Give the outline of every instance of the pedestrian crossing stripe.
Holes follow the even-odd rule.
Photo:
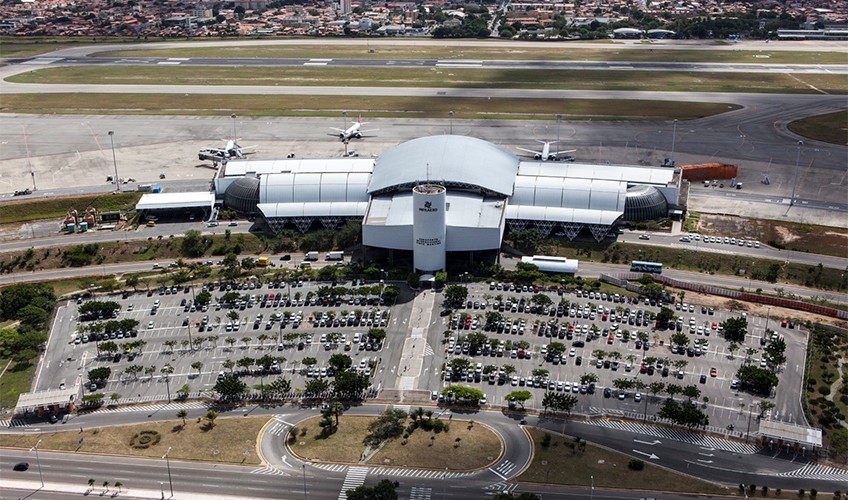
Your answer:
[[[279,436],[283,436],[287,433],[288,425],[281,422],[275,420],[275,422],[269,427],[267,432],[269,432],[274,435]]]
[[[346,470],[349,466],[342,464],[320,464],[312,463],[311,466],[322,470],[333,472],[341,472]]]
[[[289,475],[284,472],[269,465],[254,469],[250,471],[251,474],[270,475],[285,476]]]
[[[762,448],[748,444],[710,436],[632,422],[617,420],[598,419],[587,422],[588,424],[662,438],[670,439],[705,447],[710,447],[734,453],[747,454],[756,454]]]
[[[450,479],[463,477],[471,475],[475,473],[463,472],[451,472],[442,470],[422,469],[414,469],[390,467],[378,467],[369,470],[375,475],[382,476],[392,476],[412,478],[443,479]]]
[[[428,343],[426,344],[425,345],[424,352],[424,356],[431,356],[435,354],[433,349]]]
[[[94,411],[92,414],[115,413],[125,413],[146,411],[149,412],[157,411],[166,409],[171,410],[179,410],[183,409],[187,410],[198,409],[209,409],[214,407],[207,402],[187,402],[185,403],[167,403],[151,405],[137,405],[115,408],[107,408]]]
[[[505,476],[512,472],[517,466],[509,460],[505,460],[505,461],[498,465],[494,470]]]
[[[799,478],[817,480],[824,480],[848,482],[848,471],[843,469],[813,462],[811,462],[796,470],[777,474],[777,476]]]
[[[358,487],[364,484],[367,475],[369,471],[368,467],[353,466],[348,468],[338,499],[343,500],[347,500],[347,491]]]

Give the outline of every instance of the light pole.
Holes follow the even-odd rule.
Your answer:
[[[452,110],[448,112],[450,121],[449,130],[449,134],[452,135],[452,123],[454,112]]]
[[[174,494],[173,489],[173,485],[169,462],[169,454],[172,448],[170,446],[165,454],[161,457],[166,460],[168,475],[170,491],[171,496],[168,498],[173,498]],[[163,496],[164,498],[164,491]]]
[[[678,120],[674,118],[673,123],[673,136],[672,141],[671,154],[670,158],[672,166],[674,166],[675,142],[676,144],[676,127]]]
[[[160,485],[161,499],[164,500],[164,483],[160,481]]]
[[[38,452],[38,447],[42,441],[40,438],[37,443],[32,447],[30,451],[35,451],[36,455],[37,463],[39,469],[39,473],[42,489],[44,485],[42,470],[40,463],[40,458]]]
[[[594,491],[594,475],[590,476],[591,481],[590,496],[590,500],[593,499]]]
[[[236,122],[237,114],[232,112],[231,117],[233,121],[233,141],[237,142]]]
[[[794,205],[798,180],[798,175],[800,163],[800,159],[801,149],[803,145],[803,141],[799,140],[797,144],[797,153],[796,160],[794,177],[792,195],[790,201],[790,207]]]
[[[306,479],[305,464],[302,464],[303,482],[303,494],[304,500],[307,500],[307,492]]]
[[[343,118],[342,129],[342,130],[346,130],[347,128],[347,111],[342,111]]]
[[[747,406],[749,407],[748,416],[748,420],[746,434],[746,443],[748,443],[749,439],[750,428],[751,420],[751,416],[752,414],[751,409],[754,405],[754,403],[751,403]]]
[[[556,114],[556,121],[557,135],[557,139],[556,143],[558,144],[560,140],[560,122],[562,115],[560,114]]]
[[[118,174],[114,144],[113,135],[114,137],[114,131],[109,130],[108,134],[110,138],[110,142],[112,151],[115,177],[116,190],[120,192],[121,190]]]

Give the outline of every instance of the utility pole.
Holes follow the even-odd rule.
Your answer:
[[[562,115],[560,114],[556,114],[556,121],[557,135],[557,139],[556,143],[558,146],[560,139],[560,122]]]
[[[671,162],[671,166],[674,166],[675,164],[674,156],[675,154],[676,132],[676,128],[678,120],[674,118],[673,125],[673,134],[671,152],[670,158]]]
[[[453,112],[452,110],[448,112],[449,116],[450,123],[449,126],[449,134],[452,135],[452,122],[454,114],[454,110]]]
[[[796,160],[794,177],[792,195],[790,201],[790,207],[795,204],[795,199],[798,180],[799,169],[800,165],[800,159],[801,149],[803,145],[803,141],[799,140],[797,144],[797,153]]]
[[[231,117],[233,121],[233,141],[237,143],[236,123],[237,114],[232,112]]]
[[[165,454],[161,457],[166,460],[170,490],[171,495],[170,498],[173,498],[174,494],[173,489],[172,477],[170,469],[169,460],[169,454],[172,448],[170,447],[169,447]]]
[[[33,448],[30,450],[32,451],[34,450],[36,454],[37,463],[39,470],[39,474],[41,483],[41,487],[44,488],[44,484],[42,470],[40,463],[40,458],[38,452],[38,447],[42,441],[40,438]]]
[[[111,150],[112,148],[113,162],[115,175],[114,180],[115,180],[116,190],[120,192],[121,190],[118,174],[116,159],[115,148],[113,139],[114,131],[109,130],[108,134],[110,138]]]

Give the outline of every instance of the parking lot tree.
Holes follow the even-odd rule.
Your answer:
[[[304,357],[302,361],[303,365],[308,367],[317,364],[317,359],[314,357]]]
[[[482,370],[482,375],[487,375],[493,372],[497,372],[497,367],[494,365],[485,365]]]
[[[336,372],[333,382],[333,391],[336,396],[343,399],[359,399],[370,384],[370,380],[367,374],[349,371]]]
[[[677,332],[672,335],[670,340],[672,344],[681,347],[686,347],[690,344],[690,340],[686,333],[681,332]]]
[[[580,378],[580,383],[583,385],[587,385],[591,383],[597,383],[599,379],[596,373],[584,373]]]
[[[483,392],[479,389],[458,385],[451,385],[442,389],[442,394],[452,394],[453,399],[460,402],[465,402],[476,405],[483,396]]]
[[[688,361],[683,359],[677,359],[679,360],[675,360],[672,364],[678,371],[680,370],[684,370],[688,365]]]
[[[207,290],[203,290],[196,294],[194,298],[194,304],[198,306],[202,306],[207,305],[211,302],[212,297],[210,292]]]
[[[386,336],[385,330],[381,328],[370,328],[367,333],[369,338],[376,342],[383,342]]]
[[[225,340],[225,341],[228,345],[230,350],[232,351],[234,344],[238,342],[237,341],[235,338],[231,337],[227,337]]]
[[[255,364],[256,360],[250,357],[243,357],[239,359],[238,359],[236,363],[238,367],[248,370]]]
[[[725,339],[729,341],[743,343],[747,334],[748,323],[746,318],[740,317],[732,317],[720,323],[720,325],[723,329]]]
[[[516,369],[513,365],[509,364],[502,365],[502,369],[507,376],[510,376],[515,373]]]
[[[688,385],[683,387],[681,393],[690,400],[697,399],[701,393],[700,389],[694,385]]]
[[[513,345],[515,349],[520,349],[525,350],[530,348],[530,344],[529,342],[524,340],[516,341]]]
[[[251,338],[247,336],[240,338],[240,341],[244,344],[243,349],[249,348],[248,347],[250,343],[251,339]]]
[[[202,375],[201,374],[201,370],[203,366],[203,363],[199,361],[196,361],[191,364],[191,368],[198,371],[198,376]]]
[[[488,343],[488,337],[484,334],[480,332],[473,332],[464,336],[463,341],[468,343],[469,347],[472,352],[477,352],[482,350],[484,344]]]
[[[179,399],[183,399],[187,398],[188,394],[190,393],[191,389],[190,385],[186,383],[181,386],[181,387],[177,389],[176,393]]]
[[[100,342],[99,347],[100,351],[107,352],[105,353],[112,354],[118,352],[119,348],[117,344],[113,341]]]
[[[553,342],[547,345],[547,349],[548,353],[553,356],[557,356],[561,355],[566,352],[566,347],[564,343],[558,342]]]
[[[24,325],[33,329],[41,329],[46,325],[48,318],[48,312],[34,305],[27,305],[17,311],[16,318]]]
[[[536,368],[538,369],[533,369],[531,373],[534,378],[538,378],[542,379],[548,376],[549,374],[549,370],[540,368]]]
[[[313,397],[320,395],[324,393],[328,390],[330,385],[327,380],[314,378],[306,382],[305,386],[305,390],[307,393],[311,393]]]
[[[509,402],[513,402],[519,404],[523,410],[526,401],[530,399],[532,395],[529,391],[525,390],[520,390],[516,391],[513,391],[506,395],[504,399]]]
[[[736,377],[741,383],[743,388],[747,388],[752,392],[759,395],[766,396],[770,395],[772,389],[778,385],[778,378],[776,374],[767,368],[762,368],[751,365],[743,365],[737,370]]]
[[[738,350],[739,350],[740,346],[735,342],[731,342],[728,346],[727,349],[729,353],[731,360],[734,356],[734,352]]]
[[[578,399],[574,396],[570,394],[563,394],[557,393],[557,396],[554,402],[555,406],[552,408],[559,412],[563,412],[570,415],[571,412],[578,402]]]
[[[657,381],[655,381],[648,384],[646,388],[649,393],[653,396],[655,396],[660,393],[666,388],[665,383]]]
[[[472,365],[469,359],[461,357],[457,357],[450,360],[447,364],[449,369],[456,373],[461,372],[468,369]]]
[[[774,369],[786,362],[786,357],[785,353],[786,349],[786,342],[781,336],[768,344],[763,350],[763,352],[766,357],[768,364]]]
[[[673,399],[676,394],[681,394],[683,389],[680,385],[676,384],[668,384],[665,389],[665,391],[669,396],[670,399]]]
[[[633,388],[633,379],[617,378],[612,381],[612,386],[621,391],[629,390]]]
[[[282,378],[278,378],[270,383],[268,388],[268,392],[273,396],[277,397],[281,397],[287,394],[291,391],[291,382],[287,379]]]
[[[229,291],[222,295],[218,300],[223,304],[232,304],[240,299],[240,294],[236,291]]]
[[[226,369],[231,371],[231,373],[233,369],[236,365],[234,361],[230,359],[226,359],[222,364],[222,366]]]
[[[163,342],[163,344],[167,347],[169,352],[173,352],[174,348],[177,344],[177,340],[168,340]]]
[[[263,333],[256,337],[260,342],[260,348],[264,350],[264,342],[272,338],[268,335],[264,333]]]
[[[242,399],[248,390],[247,384],[235,376],[226,376],[217,381],[212,390],[219,395],[219,399],[226,401],[237,401]]]
[[[104,393],[93,393],[82,396],[82,401],[87,404],[93,405],[97,405],[101,404],[104,397]]]
[[[180,344],[184,351],[188,349],[192,342],[188,339],[185,339],[180,342]]]
[[[465,287],[458,285],[450,285],[444,288],[443,293],[445,304],[450,307],[458,307],[467,299],[468,291]]]
[[[698,408],[688,403],[679,403],[670,399],[665,401],[657,416],[667,419],[677,424],[685,426],[690,429],[697,427],[709,425],[709,417]]]
[[[675,319],[675,314],[673,310],[667,307],[662,307],[657,315],[656,319],[657,325],[661,328],[667,328]]]
[[[600,349],[594,349],[592,352],[592,357],[596,359],[601,360],[605,359],[607,356],[607,351]]]
[[[753,359],[753,355],[760,351],[756,348],[750,347],[745,349],[745,363],[751,363]]]
[[[154,365],[150,365],[150,366],[144,368],[144,374],[148,376],[152,379],[152,375],[156,372],[156,368],[158,368]]]
[[[88,372],[88,379],[93,383],[100,383],[106,381],[110,376],[112,372],[110,367],[99,367],[94,369],[93,369]]]
[[[126,374],[130,375],[133,379],[137,380],[138,378],[138,374],[142,372],[144,368],[140,365],[130,365],[124,370]]]
[[[552,299],[548,295],[541,293],[535,293],[531,298],[531,302],[536,305],[541,307],[548,306],[552,305]]]
[[[608,353],[608,357],[614,360],[619,361],[621,360],[623,356],[620,352],[616,351],[612,351]]]
[[[353,362],[351,357],[345,354],[338,353],[331,355],[328,362],[330,366],[334,368],[335,371],[340,372],[348,369],[352,366]]]
[[[87,301],[80,305],[78,309],[80,316],[86,319],[96,319],[99,317],[110,318],[113,312],[119,311],[121,307],[120,304],[114,301]]]

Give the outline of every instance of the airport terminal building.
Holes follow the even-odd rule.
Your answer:
[[[412,252],[416,271],[432,272],[444,269],[447,252],[498,251],[506,229],[536,228],[543,237],[554,235],[574,240],[582,231],[601,242],[621,221],[665,218],[679,203],[681,173],[673,168],[586,164],[552,161],[525,161],[489,142],[468,136],[442,135],[415,139],[398,145],[375,158],[292,159],[231,161],[221,166],[214,180],[216,196],[227,208],[258,216],[274,233],[289,227],[305,232],[314,227],[336,228],[352,219],[362,223],[363,244],[368,247]]]

